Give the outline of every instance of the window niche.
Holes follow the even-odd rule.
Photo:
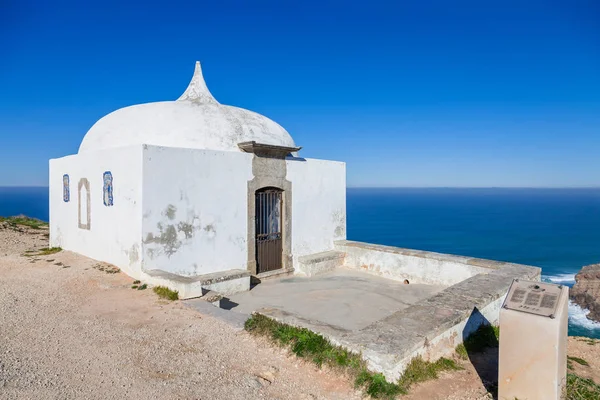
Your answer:
[[[91,205],[90,186],[89,181],[85,178],[80,178],[78,185],[78,225],[80,229],[90,230],[91,224]]]
[[[68,174],[64,174],[63,177],[63,201],[65,202],[69,202],[70,200],[70,179]]]
[[[106,171],[103,175],[103,183],[104,181],[103,190],[103,204],[106,206],[113,206],[113,177],[111,171]]]

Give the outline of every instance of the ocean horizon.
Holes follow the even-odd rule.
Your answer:
[[[525,264],[541,267],[544,280],[573,286],[575,275],[582,266],[600,262],[600,188],[401,188],[349,187],[347,191],[347,236],[350,240]],[[48,187],[0,187],[0,216],[24,215],[48,221]],[[586,319],[586,312],[572,303],[569,308],[569,334],[600,338],[600,324]]]

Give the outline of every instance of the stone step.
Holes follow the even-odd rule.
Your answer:
[[[282,268],[280,269],[274,270],[260,273],[252,277],[258,281],[258,282],[263,281],[269,279],[276,279],[285,277],[291,275],[293,275],[295,269],[289,268],[286,269]]]
[[[249,290],[250,288],[250,274],[248,270],[235,269],[230,270],[200,275],[187,277],[160,270],[155,270],[145,271],[148,277],[149,283],[156,285],[163,285],[179,292],[179,299],[185,299],[204,296],[207,292],[212,291],[216,292],[225,296]]]
[[[201,298],[201,299],[214,305],[218,307],[220,307],[220,302],[224,297],[223,295],[214,291],[207,291]]]
[[[224,296],[220,293],[213,291],[207,291],[203,296],[199,298],[199,299],[211,304],[216,307],[226,310],[230,310],[238,305],[237,303],[233,302],[227,297]]]
[[[331,250],[331,251],[322,252],[304,256],[298,257],[298,270],[309,277],[333,270],[344,265],[345,253],[340,251]]]

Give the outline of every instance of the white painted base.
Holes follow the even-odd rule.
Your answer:
[[[243,277],[226,281],[216,283],[209,285],[204,286],[203,288],[219,293],[225,296],[247,291],[250,289],[250,278],[249,276]]]
[[[141,280],[155,286],[164,286],[170,289],[178,292],[180,299],[185,299],[201,297],[210,291],[218,293],[222,295],[230,295],[241,292],[250,290],[250,274],[245,271],[235,270],[227,271],[217,278],[215,274],[210,274],[199,276],[192,278],[178,276],[158,270],[154,270],[144,274]]]
[[[568,302],[568,287],[562,287],[562,292],[558,301],[557,312],[554,318],[550,318],[509,309],[500,309],[500,324],[501,334],[500,338],[498,391],[499,399],[534,399],[555,400],[564,399],[566,387],[567,367]]]

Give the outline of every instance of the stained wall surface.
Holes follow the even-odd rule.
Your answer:
[[[117,148],[64,157],[50,161],[50,208],[51,244],[115,265],[134,278],[144,278],[143,272],[158,270],[186,277],[238,269],[248,269],[248,224],[252,223],[248,217],[249,182],[253,181],[253,153],[189,149],[143,145]],[[293,264],[297,264],[297,257],[335,249],[334,241],[346,238],[345,181],[345,163],[310,159],[291,158],[284,161],[286,180],[291,182],[292,216],[291,232]],[[67,178],[69,182],[69,202],[63,200],[63,182]],[[89,221],[87,202],[89,186]],[[82,181],[81,197],[78,187]]]
[[[141,255],[141,220],[142,146],[131,146],[90,153],[83,155],[73,155],[51,160],[49,164],[50,234],[50,246],[57,247],[76,252],[95,259],[105,261],[118,266],[129,275],[136,278],[140,276]],[[68,175],[68,201],[64,200],[64,175]],[[89,192],[89,208],[87,201]]]
[[[452,255],[366,243],[350,241],[336,242],[336,249],[345,253],[345,267],[353,269],[357,269],[390,279],[402,281],[407,280],[411,283],[441,285],[450,286],[456,284],[480,273],[488,273],[490,268],[499,262],[488,261],[480,262],[471,257]]]
[[[144,146],[143,152],[143,211],[142,234],[144,265],[145,271],[158,269],[183,276],[192,276],[234,269],[247,269],[247,182],[252,179],[252,154],[235,152]]]
[[[143,229],[142,227],[144,270],[158,269],[183,276],[192,276],[234,269],[246,269],[248,265],[248,182],[253,179],[252,162],[254,155],[245,153],[144,146]],[[286,179],[292,182],[292,253],[295,259],[299,256],[332,250],[334,241],[345,238],[345,163],[308,159],[291,159],[286,161]]]

